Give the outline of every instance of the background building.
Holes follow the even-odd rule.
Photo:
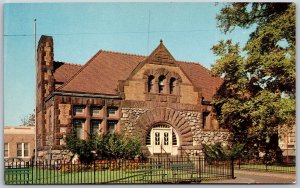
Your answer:
[[[209,145],[217,142],[226,142],[231,134],[219,127],[211,102],[216,91],[222,82],[221,78],[212,77],[207,69],[199,64],[175,60],[174,58],[161,41],[156,49],[148,56],[130,54],[100,50],[84,65],[78,65],[54,61],[54,49],[52,36],[41,36],[38,47],[38,83],[37,112],[37,140],[38,156],[45,159],[51,153],[52,159],[63,158],[66,153],[62,150],[64,143],[64,136],[75,129],[79,138],[86,139],[89,133],[96,132],[103,134],[114,132],[121,132],[130,137],[135,136],[139,138],[143,145],[143,152],[148,155],[154,155],[164,153],[168,155],[180,155],[184,152],[190,155],[198,155],[201,151],[201,142]]]
[[[278,126],[279,146],[283,153],[284,161],[289,162],[295,161],[296,157],[296,125],[291,126],[283,125],[282,126]]]
[[[35,128],[31,126],[5,126],[4,129],[4,159],[16,159],[24,161],[30,160],[34,154],[35,144]]]

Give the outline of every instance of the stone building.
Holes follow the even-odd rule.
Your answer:
[[[14,161],[11,159],[16,159],[24,161],[29,161],[32,157],[34,155],[35,141],[35,128],[32,126],[4,126],[4,159],[9,159],[10,161]]]
[[[180,155],[184,152],[196,156],[201,150],[201,143],[212,144],[216,142],[228,140],[230,134],[225,130],[219,127],[215,114],[210,103],[216,91],[222,82],[221,78],[212,77],[207,69],[199,64],[175,60],[174,58],[161,41],[157,47],[149,56],[138,55],[100,50],[84,65],[79,65],[62,62],[54,61],[53,39],[49,36],[42,36],[39,41],[38,48],[38,86],[37,109],[37,142],[38,156],[46,158],[51,151],[53,158],[60,158],[62,153],[63,139],[64,135],[74,129],[79,137],[83,139],[87,138],[88,134],[95,131],[101,134],[105,134],[113,132],[120,132],[130,137],[135,136],[139,137],[143,145],[143,152],[153,155],[160,153],[166,153],[170,155]]]

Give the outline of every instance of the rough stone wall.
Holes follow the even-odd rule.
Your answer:
[[[123,126],[123,130],[124,130],[126,135],[131,135],[134,129],[134,126],[141,115],[145,113],[147,110],[148,109],[136,108],[131,108],[123,107],[121,110],[121,111],[123,115],[120,120],[122,121]]]
[[[228,131],[219,129],[217,130],[207,130],[203,129],[202,124],[202,113],[194,111],[178,111],[181,116],[183,116],[189,127],[192,133],[192,140],[191,145],[186,145],[183,150],[189,155],[197,155],[201,154],[202,144],[210,145],[214,145],[215,143],[220,142],[224,145],[227,145],[230,138],[230,134]],[[137,123],[140,123],[140,119],[143,115],[152,110],[153,109],[137,108],[132,108],[124,107],[120,110],[122,111],[122,115],[121,119],[123,127],[125,134],[129,135],[133,135],[137,128],[144,129],[143,125],[137,125]],[[145,134],[142,138],[146,138]]]

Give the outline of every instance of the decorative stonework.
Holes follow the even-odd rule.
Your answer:
[[[71,160],[74,155],[74,154],[67,150],[42,150],[44,151],[39,151],[38,154],[38,158],[36,159],[41,160],[60,160],[71,161]]]
[[[65,124],[65,125],[69,123],[69,120],[71,117],[70,113],[71,109],[71,105],[69,104],[59,104],[59,116],[60,124]]]
[[[123,129],[126,135],[137,136],[141,138],[142,144],[144,144],[147,133],[151,128],[155,124],[161,122],[167,123],[171,125],[177,132],[181,141],[180,146],[184,147],[185,152],[188,152],[188,155],[199,155],[201,152],[202,144],[212,145],[218,142],[220,142],[226,145],[230,137],[230,133],[226,131],[216,130],[204,130],[202,126],[202,113],[193,111],[177,111],[173,109],[167,108],[156,108],[152,109],[134,108],[122,108],[122,113],[123,115],[121,119],[122,123]]]

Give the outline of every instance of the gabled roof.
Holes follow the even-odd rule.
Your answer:
[[[202,88],[202,95],[204,98],[204,100],[211,101],[216,91],[222,83],[224,81],[219,77],[215,77],[211,76],[210,71],[198,63],[187,62],[181,61],[177,61],[182,69],[191,81],[196,88]]]
[[[130,54],[113,52],[100,50],[96,55],[92,58],[74,75],[64,84],[57,90],[71,92],[87,93],[100,94],[117,95],[117,88],[118,80],[126,80],[131,72],[145,57],[145,56],[134,55]]]
[[[148,60],[150,56],[145,56],[101,50],[93,57],[72,76],[67,80],[62,86],[57,89],[59,91],[67,92],[86,93],[95,94],[118,95],[117,90],[119,80],[125,80],[129,77],[131,73]],[[213,77],[210,74],[209,70],[197,63],[186,62],[182,61],[175,61],[175,64],[179,65],[182,70],[196,88],[202,88],[202,94],[205,100],[211,101],[217,89],[222,84],[222,79]],[[67,65],[60,70],[58,69],[61,73],[55,73],[57,78],[62,77],[60,74],[67,70]]]
[[[75,73],[79,71],[82,66],[83,65],[76,64],[72,64],[63,62],[59,62],[55,61],[54,64],[54,70],[55,70],[54,74],[54,78],[56,82],[65,82],[71,78]]]

